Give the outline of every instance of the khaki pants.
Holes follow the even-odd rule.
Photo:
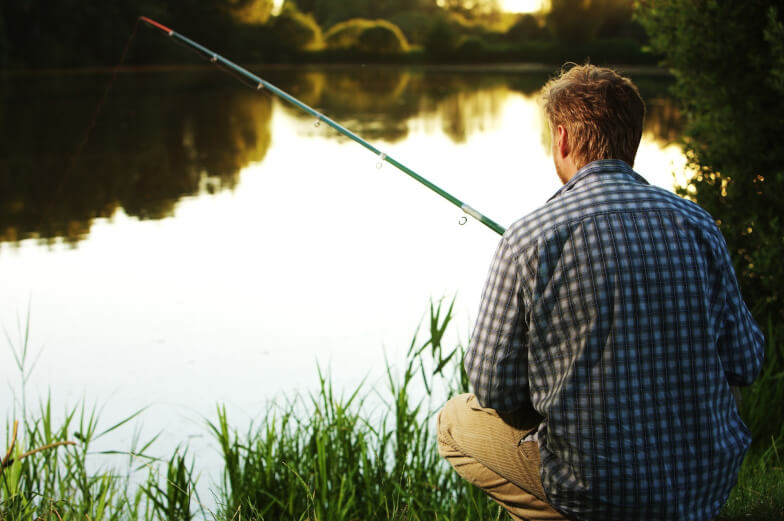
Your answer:
[[[473,394],[463,394],[454,397],[447,402],[438,417],[438,441],[439,453],[453,466],[460,476],[483,490],[494,500],[506,509],[514,520],[562,520],[567,519],[547,503],[540,477],[540,456],[537,442],[519,442],[537,427],[541,417],[534,411],[517,414],[513,417],[502,416],[494,410],[480,407]]]

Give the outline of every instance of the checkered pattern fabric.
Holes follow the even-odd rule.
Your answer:
[[[764,354],[763,337],[742,300],[724,239],[709,214],[693,203],[649,184],[622,161],[602,160],[585,166],[542,207],[513,224],[501,238],[490,269],[470,345],[464,363],[478,400],[483,406],[510,412],[530,402],[544,418],[538,432],[542,463],[542,483],[552,505],[571,517],[581,520],[704,520],[716,515],[736,480],[737,471],[750,442],[750,434],[740,418],[729,385],[749,385],[760,371]]]

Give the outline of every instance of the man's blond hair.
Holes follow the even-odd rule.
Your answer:
[[[544,109],[553,130],[560,124],[567,130],[567,141],[579,167],[599,159],[620,159],[633,166],[637,150],[641,139],[645,112],[645,105],[636,86],[627,78],[623,77],[611,69],[587,65],[582,65],[563,70],[561,74],[547,83],[544,88]]]

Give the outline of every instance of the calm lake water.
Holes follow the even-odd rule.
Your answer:
[[[451,343],[466,341],[498,235],[472,219],[460,226],[461,211],[387,164],[378,169],[376,156],[271,96],[248,89],[224,73],[207,67],[120,73],[96,120],[92,116],[110,76],[90,73],[12,76],[0,81],[0,324],[18,349],[30,306],[30,358],[38,358],[25,387],[29,407],[49,393],[57,407],[85,401],[103,406],[102,421],[106,427],[141,407],[150,406],[140,418],[146,432],[165,431],[157,445],[164,456],[181,441],[209,444],[203,418],[215,419],[215,404],[225,403],[236,426],[261,418],[270,400],[317,387],[317,363],[330,372],[337,388],[352,389],[366,377],[366,387],[384,386],[385,357],[398,366],[431,298],[457,297]],[[543,203],[558,187],[537,95],[551,71],[534,69],[407,69],[357,66],[338,68],[281,68],[257,71],[265,78],[358,133],[384,151],[504,226]],[[673,172],[682,177],[685,159],[672,141],[678,137],[677,114],[666,97],[667,79],[656,74],[632,73],[648,103],[649,117],[635,168],[653,184],[672,188]],[[0,413],[19,417],[22,381],[6,338],[0,344]],[[126,450],[132,428],[112,442]]]

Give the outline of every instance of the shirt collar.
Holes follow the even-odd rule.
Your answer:
[[[630,180],[644,184],[649,184],[643,177],[638,174],[624,161],[615,159],[604,159],[591,162],[579,169],[572,178],[557,191],[547,202],[551,201],[560,197],[588,179],[592,178],[598,175],[614,174],[615,177],[624,177]]]

